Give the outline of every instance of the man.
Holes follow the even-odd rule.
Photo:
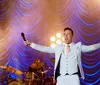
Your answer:
[[[56,85],[80,85],[79,77],[79,73],[80,71],[80,75],[84,80],[85,76],[84,78],[84,73],[81,62],[81,52],[88,52],[96,50],[99,48],[100,48],[100,43],[92,45],[86,46],[81,44],[81,42],[76,43],[76,44],[72,42],[72,39],[74,34],[72,29],[68,27],[64,29],[64,36],[65,44],[63,44],[59,45],[54,48],[50,47],[47,47],[35,44],[36,43],[31,43],[27,41],[23,42],[26,44],[24,45],[28,45],[33,48],[37,50],[42,52],[55,53],[55,62],[54,73],[54,77],[56,81]]]
[[[34,73],[34,77],[36,81],[36,85],[43,85],[43,78],[42,80],[44,69],[43,68],[44,64],[45,63],[41,62],[39,58],[36,58],[34,61],[33,65],[32,63],[28,70],[30,73],[30,74]],[[32,83],[32,82],[31,81],[31,83]]]

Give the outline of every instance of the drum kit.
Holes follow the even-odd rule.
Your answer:
[[[44,81],[44,74],[48,71],[46,70],[44,72],[43,67],[44,67],[44,63],[43,62],[40,62],[40,60],[38,59],[35,60],[34,63],[29,67],[29,71],[28,72],[25,72],[25,80],[26,82],[28,81],[29,83],[28,85],[43,85],[44,82],[43,81]],[[35,82],[35,83],[34,82]],[[33,83],[34,83],[34,84]]]
[[[22,76],[23,72],[19,70],[17,70],[11,66],[0,66],[0,68],[2,68],[3,69],[2,74],[5,74],[6,72],[5,79],[3,82],[2,80],[2,85],[21,85],[25,85],[24,82],[23,83],[20,77],[21,74]],[[11,77],[10,73],[15,74],[18,76],[16,79],[12,78]],[[6,84],[4,82],[6,81]],[[1,75],[1,77],[2,77],[2,76]]]
[[[47,71],[48,73],[48,71],[50,68],[49,69],[44,71],[45,70],[40,70],[43,68],[44,64],[44,63],[41,62],[37,63],[36,62],[34,63],[30,66],[31,70],[32,71],[28,70],[27,72],[23,72],[19,70],[17,70],[11,66],[0,66],[0,68],[4,69],[3,70],[3,73],[7,72],[6,79],[5,78],[6,84],[1,84],[4,85],[45,85],[43,84],[44,82],[44,77],[45,79],[44,75]],[[13,73],[19,77],[15,78],[17,79],[11,78],[10,73]],[[21,80],[23,79],[19,76],[24,75],[24,80]]]

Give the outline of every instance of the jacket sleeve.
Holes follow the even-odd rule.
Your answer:
[[[43,52],[50,53],[55,53],[55,48],[49,47],[44,46],[33,43],[31,43],[30,47],[31,47],[36,50]]]
[[[100,48],[100,43],[96,43],[98,44],[88,45],[90,46],[82,45],[82,52],[90,52],[96,50]]]

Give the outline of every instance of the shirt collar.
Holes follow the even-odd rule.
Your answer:
[[[68,44],[64,43],[64,44],[66,47],[70,46],[71,48],[72,43]]]
[[[70,46],[70,48],[71,50],[74,44],[74,42],[73,42],[69,44]],[[68,47],[68,44],[64,43],[64,46],[65,48]]]

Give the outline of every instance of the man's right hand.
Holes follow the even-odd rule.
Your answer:
[[[31,41],[30,43],[27,39],[25,42],[24,40],[24,45],[29,46],[31,45]]]

